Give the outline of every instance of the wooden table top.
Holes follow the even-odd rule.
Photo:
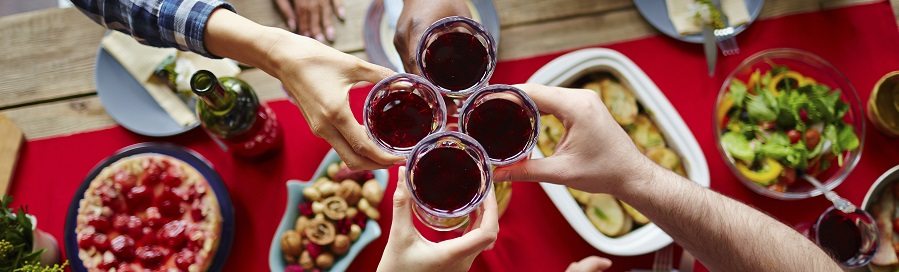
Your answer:
[[[107,127],[116,124],[105,112],[96,94],[94,82],[94,65],[99,42],[105,30],[74,8],[51,9],[0,17],[0,95],[0,114],[5,115],[21,128],[28,139],[62,135]],[[597,44],[617,42],[658,34],[638,13],[631,0],[540,0],[494,0],[501,24],[500,60],[516,59]],[[342,51],[365,58],[362,36],[363,19],[371,0],[345,0],[347,19],[337,27],[337,38],[332,46]],[[765,4],[760,17],[765,18],[837,7],[883,1],[877,0],[768,0]],[[285,27],[271,0],[231,0],[240,14],[264,25]],[[254,86],[262,100],[285,97],[278,80],[257,69],[244,71],[241,77]],[[890,0],[895,14],[899,14],[899,0]]]

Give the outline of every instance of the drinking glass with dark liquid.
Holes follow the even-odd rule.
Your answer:
[[[370,92],[364,105],[363,116],[363,121],[369,135],[383,150],[396,155],[408,154],[417,143],[429,135],[442,130],[446,123],[446,111],[443,99],[435,87],[422,77],[410,74],[398,74],[387,78],[377,83]]]
[[[487,153],[490,163],[498,166],[510,164],[527,157],[536,145],[539,125],[539,112],[536,105],[525,92],[515,87],[507,85],[492,85],[476,91],[465,102],[460,112],[459,123],[460,131],[470,136],[479,142]]]
[[[453,98],[464,98],[482,86],[486,85],[496,66],[496,47],[495,42],[482,25],[468,18],[457,16],[452,16],[441,19],[434,23],[424,32],[417,48],[417,64],[423,76],[436,85],[444,95]]]
[[[283,138],[282,131],[272,110],[266,106],[259,103],[258,99],[252,88],[245,82],[239,79],[231,77],[216,78],[214,74],[206,70],[200,70],[193,75],[190,82],[193,92],[200,98],[196,106],[196,112],[203,127],[222,148],[238,157],[254,159],[264,157],[279,151],[283,144]]]
[[[854,213],[846,213],[830,206],[818,219],[811,229],[810,237],[844,268],[855,268],[867,265],[873,256],[878,244],[876,223],[869,213],[857,208]]]
[[[471,213],[481,204],[492,185],[491,176],[486,153],[477,141],[470,137],[458,132],[440,132],[427,137],[417,144],[407,160],[406,177],[406,182],[415,203],[413,207],[414,212],[421,222],[435,230],[446,231],[458,228],[469,222]]]

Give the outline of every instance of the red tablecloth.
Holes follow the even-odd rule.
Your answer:
[[[719,59],[717,75],[711,79],[707,76],[701,45],[683,43],[666,37],[659,36],[605,46],[622,52],[640,66],[668,97],[697,138],[709,164],[712,189],[759,208],[791,225],[813,220],[828,204],[823,198],[798,201],[779,201],[755,194],[739,183],[720,159],[714,141],[711,117],[715,98],[726,74],[745,58],[756,52],[769,48],[790,47],[810,51],[831,62],[849,78],[859,92],[862,101],[866,101],[876,80],[885,73],[899,69],[899,33],[888,2],[759,21],[738,37],[743,54]],[[236,212],[237,223],[235,242],[225,269],[231,271],[266,271],[269,245],[284,208],[286,196],[284,182],[289,179],[308,179],[330,146],[312,135],[297,108],[287,101],[270,102],[279,117],[287,139],[282,154],[257,164],[236,160],[221,151],[199,129],[180,136],[160,139],[137,136],[118,126],[102,130],[68,136],[28,141],[24,146],[11,190],[16,199],[14,205],[26,205],[39,219],[39,227],[61,240],[65,214],[74,192],[92,167],[100,161],[122,147],[141,142],[162,141],[183,145],[195,150],[211,161],[229,188]],[[483,253],[474,263],[472,271],[561,271],[571,262],[589,255],[605,255],[584,242],[571,228],[538,186],[532,183],[516,183],[509,209],[500,221],[501,231],[494,249]],[[899,144],[875,131],[869,123],[862,160],[855,170],[836,191],[858,204],[870,185],[882,172],[899,162]],[[500,63],[493,78],[493,83],[522,83],[536,70],[561,53]],[[366,248],[351,267],[351,271],[373,271],[379,261],[390,225],[390,201],[384,201],[379,208],[383,216],[380,222],[385,234]],[[615,263],[611,271],[651,267],[652,254],[634,257],[611,257]],[[349,98],[357,117],[368,88],[354,90]],[[391,170],[390,184],[387,189],[388,200],[395,187],[395,169]],[[596,31],[600,31],[615,25],[599,25]],[[428,233],[433,237],[443,235]]]

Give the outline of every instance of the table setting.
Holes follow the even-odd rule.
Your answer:
[[[421,75],[405,74],[391,42],[398,10],[385,0],[366,6],[361,32],[368,60],[400,72],[379,82],[354,86],[347,96],[354,117],[381,150],[406,158],[405,180],[398,180],[400,167],[353,172],[325,140],[315,136],[292,98],[265,99],[267,86],[242,77],[254,68],[226,59],[210,60],[199,55],[146,47],[115,31],[104,34],[95,62],[97,98],[116,125],[88,131],[22,141],[22,133],[0,134],[11,143],[13,159],[7,188],[0,163],[0,192],[13,198],[5,209],[25,208],[35,232],[47,234],[56,246],[40,245],[60,256],[45,265],[61,264],[71,271],[103,271],[129,263],[150,267],[144,256],[156,256],[151,266],[186,270],[241,271],[375,271],[390,235],[393,208],[390,201],[400,181],[413,192],[413,221],[424,238],[438,242],[458,237],[484,214],[479,208],[491,189],[500,201],[499,230],[495,245],[475,258],[469,271],[556,271],[593,254],[613,261],[608,271],[708,271],[704,266],[644,214],[614,196],[590,193],[546,182],[511,182],[493,179],[493,168],[551,156],[564,138],[566,129],[557,117],[543,113],[516,84],[527,83],[591,90],[599,96],[615,120],[648,159],[700,186],[753,207],[800,232],[831,255],[843,268],[889,271],[899,266],[894,240],[899,172],[899,99],[899,29],[890,2],[880,1],[766,18],[764,9],[779,2],[758,0],[636,1],[627,9],[652,35],[612,42],[595,43],[508,59],[502,53],[517,25],[504,22],[503,1],[470,1],[476,18],[449,17],[434,23],[424,34],[416,59]],[[440,46],[460,46],[459,39],[484,55],[450,57],[469,60],[469,68],[446,77],[447,60],[428,53]],[[421,116],[407,120],[389,107],[409,102]],[[473,183],[453,186],[432,185],[422,180],[448,180],[468,178]],[[597,33],[616,26],[609,22],[594,28]],[[502,111],[514,106],[517,115]],[[433,165],[451,165],[449,171]]]

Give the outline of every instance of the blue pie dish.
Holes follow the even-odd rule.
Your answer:
[[[208,161],[199,154],[189,149],[177,145],[162,143],[140,143],[123,148],[101,162],[91,170],[73,197],[67,214],[64,229],[65,252],[72,271],[87,271],[78,253],[77,235],[75,231],[76,225],[76,218],[80,202],[91,182],[104,168],[123,158],[135,155],[146,154],[157,154],[166,155],[182,161],[193,167],[206,179],[216,196],[223,221],[218,248],[208,271],[221,271],[228,257],[233,242],[235,227],[235,219],[233,207],[227,188],[221,178]]]

